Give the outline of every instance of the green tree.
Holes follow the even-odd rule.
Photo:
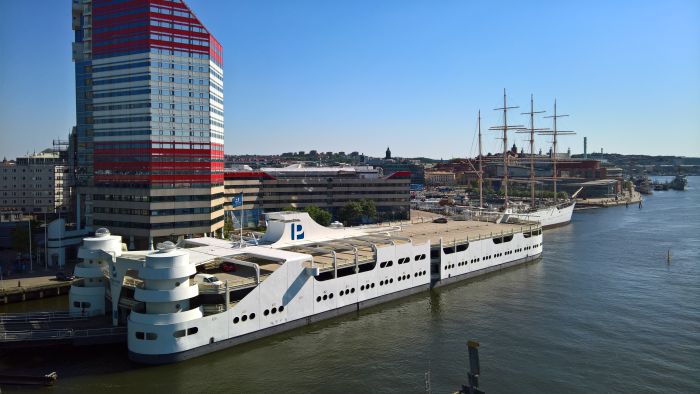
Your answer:
[[[355,224],[359,223],[363,214],[363,207],[361,203],[357,201],[350,201],[342,208],[339,215],[341,220],[346,226]]]
[[[377,217],[377,211],[375,201],[367,199],[360,200],[360,202],[362,209],[362,215],[370,221],[375,221]]]
[[[232,219],[229,213],[226,213],[224,223],[224,237],[229,240],[231,232],[235,231]]]
[[[25,253],[29,253],[29,230],[25,223],[20,223],[11,234],[11,241],[12,249],[17,252]]]
[[[327,226],[330,225],[332,216],[331,217],[331,213],[323,209],[313,205],[305,207],[304,211],[308,213],[311,218],[316,222],[323,226]]]

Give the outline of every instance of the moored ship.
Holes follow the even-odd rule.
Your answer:
[[[83,260],[75,269],[83,276],[70,292],[71,312],[92,315],[111,315],[113,325],[127,325],[129,356],[134,361],[153,364],[176,362],[420,292],[539,258],[542,251],[542,227],[535,222],[498,223],[483,221],[428,222],[389,227],[329,228],[318,225],[305,213],[284,212],[267,214],[268,230],[264,235],[237,242],[205,237],[185,240],[178,246],[168,242],[160,244],[157,251],[127,251],[121,246],[121,238],[102,229],[86,240],[79,254]]]

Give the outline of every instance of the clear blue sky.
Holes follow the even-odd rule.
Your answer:
[[[379,1],[272,1],[188,0],[188,4],[225,47],[225,153],[277,153],[302,150],[357,151],[378,157],[389,145],[396,156],[460,157],[472,152],[477,110],[482,109],[484,129],[501,121],[493,109],[500,105],[502,89],[507,87],[511,103],[526,111],[531,93],[535,95],[536,107],[550,111],[556,97],[560,112],[572,115],[562,120],[559,127],[579,133],[560,142],[562,150],[583,151],[583,136],[588,136],[590,150],[606,152],[700,156],[700,0],[642,1]],[[10,158],[49,146],[53,138],[66,137],[75,119],[69,0],[19,1],[0,0],[0,155]],[[488,134],[484,144],[489,152],[498,149],[494,134]],[[525,124],[527,119],[517,114],[513,122]],[[515,136],[516,145],[524,146],[524,136]],[[538,125],[550,126],[544,119]]]

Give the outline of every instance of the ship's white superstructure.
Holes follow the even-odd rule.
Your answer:
[[[169,243],[160,244],[157,251],[107,253],[103,269],[109,276],[111,285],[106,293],[115,323],[128,325],[128,346],[131,359],[145,363],[165,363],[186,359],[335,316],[512,265],[534,260],[540,256],[542,249],[542,227],[535,223],[500,224],[476,221],[410,224],[392,227],[328,228],[318,225],[305,213],[276,213],[268,215],[268,231],[257,243],[242,247],[221,239],[201,238],[186,240],[181,248]],[[222,284],[197,283],[193,279],[198,272],[214,273]]]

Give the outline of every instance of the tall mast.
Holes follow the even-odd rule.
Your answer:
[[[483,172],[482,143],[481,124],[480,109],[478,112],[478,140],[479,154],[478,158],[479,160],[479,207],[483,210]]]
[[[507,113],[508,109],[520,108],[516,106],[508,107],[506,97],[506,91],[504,87],[503,100],[503,107],[494,109],[494,110],[503,111],[503,125],[490,127],[489,130],[498,131],[502,131],[502,137],[500,137],[503,141],[503,165],[504,171],[502,183],[504,187],[504,211],[508,209],[508,150],[507,133],[509,129],[522,129],[523,125],[508,125],[507,120]]]
[[[530,153],[530,170],[529,174],[530,180],[531,207],[534,209],[536,205],[535,196],[535,181],[534,158],[534,136],[536,131],[544,131],[548,129],[536,129],[534,123],[534,114],[544,113],[546,111],[534,111],[534,99],[531,93],[531,105],[530,112],[522,113],[524,115],[530,115],[530,127],[531,128],[516,132],[525,132],[529,133]]]
[[[543,134],[548,134],[553,136],[552,145],[552,153],[553,173],[552,177],[553,183],[554,199],[554,203],[557,204],[557,140],[557,136],[561,134],[576,134],[572,131],[559,131],[557,127],[557,119],[561,117],[568,117],[568,114],[562,115],[557,115],[557,104],[555,98],[554,105],[554,115],[550,116],[546,116],[545,118],[553,118],[553,130],[551,131],[540,133]]]

